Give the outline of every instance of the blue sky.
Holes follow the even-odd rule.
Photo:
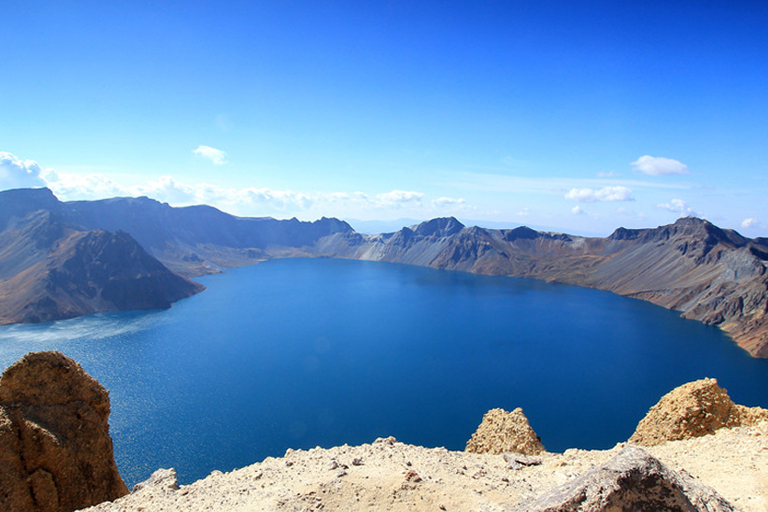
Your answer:
[[[545,227],[574,233],[608,234],[616,227],[652,227],[694,214],[751,236],[768,236],[768,3],[764,2],[442,2],[29,2],[3,2],[4,36],[0,51],[5,72],[0,84],[0,189],[48,185],[63,200],[144,194],[174,205],[209,203],[234,214],[311,220],[323,215],[362,220],[423,219],[451,214],[465,220]]]

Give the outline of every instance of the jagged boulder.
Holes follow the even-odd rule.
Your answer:
[[[499,454],[506,452],[512,452],[530,455],[535,455],[545,451],[540,439],[533,430],[523,412],[522,408],[517,408],[510,412],[497,408],[489,411],[485,414],[480,425],[466,445],[466,452]]]
[[[128,491],[116,468],[108,422],[110,407],[108,392],[75,362],[58,352],[29,353],[5,370],[0,380],[0,510],[19,512],[68,512],[126,495]]]
[[[638,425],[628,442],[648,446],[658,445],[667,441],[690,439],[713,433],[722,427],[750,426],[768,420],[768,410],[757,407],[752,408],[735,404],[728,395],[726,390],[718,385],[716,379],[706,378],[681,385],[662,397],[658,403],[652,407]]]
[[[673,471],[639,447],[627,446],[616,456],[604,464],[545,494],[532,503],[526,504],[523,510],[535,512],[607,512],[630,511],[729,512],[737,510],[713,489],[699,483],[686,474]]]

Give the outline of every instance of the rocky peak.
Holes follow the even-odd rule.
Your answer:
[[[540,233],[526,226],[521,226],[508,231],[505,231],[503,236],[504,240],[508,241],[512,241],[520,239],[534,239],[538,237]]]
[[[454,217],[447,217],[443,218],[437,218],[418,224],[414,230],[416,234],[425,237],[435,237],[439,238],[453,235],[461,231],[465,226]]]
[[[68,512],[117,498],[129,493],[115,466],[108,422],[110,407],[108,392],[75,362],[58,352],[41,352],[28,354],[5,370],[0,380],[0,491],[0,510],[19,512]]]
[[[672,239],[687,239],[702,242],[711,247],[720,243],[733,247],[740,247],[746,244],[747,240],[735,231],[721,229],[704,219],[689,216],[679,219],[673,224],[646,229],[629,229],[621,227],[617,229],[609,236],[609,240],[621,241],[638,240],[644,243],[653,242],[665,242]]]
[[[349,233],[355,230],[345,221],[335,218],[322,217],[321,219],[312,223],[322,232],[328,235],[338,233]]]
[[[37,189],[17,189],[4,191],[0,192],[0,231],[6,228],[10,220],[15,217],[20,218],[24,217],[33,212],[40,210],[47,210],[53,212],[57,212],[61,210],[62,205],[54,195],[50,189],[44,188]]]

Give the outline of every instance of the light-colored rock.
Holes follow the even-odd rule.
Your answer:
[[[641,420],[629,441],[638,445],[651,446],[674,440],[683,440],[711,434],[724,427],[745,426],[752,426],[768,419],[768,410],[757,407],[751,408],[734,404],[725,390],[718,385],[716,379],[706,378],[682,385],[663,396],[659,402],[651,408],[645,417]]]
[[[714,490],[697,482],[689,476],[672,470],[640,448],[633,446],[627,446],[611,460],[564,485],[550,491],[534,502],[526,504],[520,510],[535,512],[610,512],[642,510],[692,512],[734,512],[734,507]]]
[[[58,352],[29,353],[7,369],[0,379],[0,510],[18,512],[67,512],[125,495],[129,491],[119,476],[114,460],[108,422],[110,407],[108,392],[76,363]]]
[[[135,485],[131,491],[135,493],[147,488],[164,489],[174,491],[179,489],[177,481],[177,475],[175,469],[171,468],[169,469],[158,469],[146,480]]]
[[[510,412],[497,408],[489,411],[485,414],[480,425],[466,445],[466,451],[473,453],[483,453],[500,454],[506,452],[511,452],[529,455],[535,455],[546,451],[540,439],[533,430],[521,408],[517,408]]]

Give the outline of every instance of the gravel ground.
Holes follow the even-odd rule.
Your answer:
[[[545,453],[535,456],[542,463],[513,469],[503,455],[478,454],[407,445],[389,438],[358,446],[341,446],[328,449],[290,450],[282,458],[273,458],[227,473],[216,472],[190,485],[175,488],[172,471],[155,473],[156,482],[112,503],[106,503],[86,509],[90,512],[147,511],[319,511],[508,511],[518,509],[550,489],[566,482],[616,455],[624,443],[605,451],[570,449],[561,454]],[[746,511],[768,511],[768,422],[757,426],[722,429],[715,434],[683,441],[675,441],[644,449],[673,469],[686,472],[717,491],[739,509]]]

